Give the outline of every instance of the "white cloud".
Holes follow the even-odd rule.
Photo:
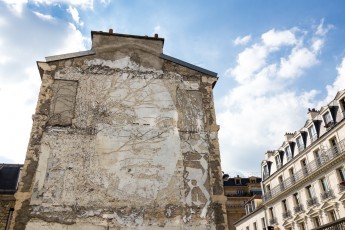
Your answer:
[[[242,37],[238,37],[233,41],[234,45],[244,45],[248,43],[251,39],[251,35],[249,35]]]
[[[315,107],[315,99],[319,92],[315,90],[297,92],[291,89],[297,77],[301,77],[305,71],[318,63],[318,56],[323,46],[326,33],[322,37],[307,31],[302,31],[296,28],[281,31],[273,29],[262,34],[260,40],[238,54],[236,65],[226,72],[239,84],[234,87],[222,98],[216,102],[218,109],[217,118],[221,127],[219,137],[222,155],[222,166],[224,171],[260,171],[260,166],[257,162],[262,161],[267,150],[279,148],[283,141],[285,132],[294,132],[302,127],[306,119],[307,108]],[[339,81],[345,82],[345,60],[343,65],[339,66]],[[247,162],[247,168],[243,167],[243,162]],[[238,168],[239,164],[243,168]],[[253,170],[256,166],[257,170]]]
[[[84,23],[82,23],[84,22],[80,20],[82,19],[80,19],[78,10],[74,7],[73,6],[69,6],[67,10],[67,12],[71,14],[72,17],[76,24],[81,25],[79,26],[83,26]]]
[[[48,21],[53,21],[55,18],[53,16],[44,14],[34,11],[32,11],[37,17],[43,20]]]
[[[297,40],[295,36],[296,29],[294,28],[290,30],[278,31],[276,31],[273,29],[263,34],[262,34],[261,38],[263,42],[264,45],[268,47],[279,47],[285,45],[293,45],[297,43]]]
[[[340,64],[337,68],[337,76],[332,84],[326,86],[327,94],[327,95],[324,100],[321,101],[318,106],[320,107],[325,105],[332,101],[336,95],[337,92],[345,89],[345,58],[344,56]]]
[[[324,25],[324,20],[323,18],[318,26],[317,26],[315,34],[318,36],[322,36],[322,37],[326,35],[329,31],[330,30],[333,28],[334,28],[334,26],[330,24],[329,24],[325,26]]]
[[[277,74],[279,77],[288,78],[297,77],[303,74],[303,72],[305,69],[310,67],[318,63],[317,59],[316,54],[311,51],[307,48],[294,48],[290,54],[287,58],[283,57],[281,59],[280,64],[280,68]]]
[[[14,0],[16,1],[10,0],[2,0],[7,6],[15,15],[20,16],[22,13],[24,5],[29,1],[25,0]]]
[[[67,36],[65,38],[62,46],[55,51],[56,54],[61,54],[74,52],[86,50],[86,48],[84,44],[88,41],[87,40],[82,34],[73,24],[69,23],[68,25],[67,32],[66,31]]]
[[[50,5],[58,3],[64,3],[69,5],[81,7],[85,9],[90,8],[88,9],[93,9],[93,4],[94,4],[93,0],[29,0],[37,4],[43,4]]]

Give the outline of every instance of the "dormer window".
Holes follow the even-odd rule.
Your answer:
[[[292,158],[292,154],[291,150],[289,146],[288,145],[285,149],[285,151],[288,163]]]
[[[264,165],[263,170],[263,178],[265,179],[269,176],[268,165]]]
[[[301,136],[299,136],[296,140],[298,149],[299,151],[300,152],[304,150],[304,144]]]
[[[327,128],[332,125],[333,121],[332,117],[330,112],[328,112],[323,115],[323,119],[325,123],[325,127]]]
[[[235,183],[236,185],[240,185],[241,183],[241,179],[239,178],[235,178]]]
[[[314,126],[312,126],[308,128],[308,132],[311,140],[311,142],[313,142],[317,139],[317,135],[316,130]]]
[[[278,155],[274,157],[276,158],[275,159],[277,170],[281,168],[282,164],[281,165],[281,160],[279,155]]]

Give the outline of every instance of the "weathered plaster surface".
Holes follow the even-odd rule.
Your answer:
[[[224,200],[221,192],[219,153],[212,95],[212,85],[215,80],[166,61],[149,59],[140,51],[138,55],[126,48],[121,52],[107,53],[89,57],[39,64],[43,76],[42,85],[26,161],[23,172],[24,178],[19,187],[17,208],[12,225],[14,229],[139,229],[224,229],[225,224],[224,219]],[[147,50],[152,55],[159,51],[157,47]],[[96,46],[96,52],[104,48]]]

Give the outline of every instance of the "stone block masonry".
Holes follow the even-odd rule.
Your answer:
[[[219,150],[217,134],[219,128],[216,124],[212,90],[217,78],[198,68],[161,57],[164,39],[98,32],[92,32],[93,49],[89,52],[49,57],[47,62],[38,62],[42,82],[26,158],[18,191],[15,196],[17,200],[11,228],[17,230],[26,229],[30,230],[115,229],[226,229],[225,199],[222,186]]]

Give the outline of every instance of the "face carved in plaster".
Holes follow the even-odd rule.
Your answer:
[[[124,200],[129,198],[136,199],[146,202],[155,199],[158,193],[168,185],[175,171],[177,161],[180,154],[180,139],[177,127],[177,113],[173,98],[173,90],[168,89],[171,85],[167,86],[165,82],[160,79],[152,79],[147,77],[144,79],[132,79],[120,88],[114,87],[109,90],[110,101],[117,101],[121,102],[121,110],[117,107],[119,103],[110,103],[117,106],[110,108],[117,116],[127,116],[127,122],[121,124],[114,116],[113,125],[105,124],[98,124],[98,131],[96,141],[96,151],[99,156],[99,167],[104,169],[110,176],[111,180],[106,192],[120,200]]]

